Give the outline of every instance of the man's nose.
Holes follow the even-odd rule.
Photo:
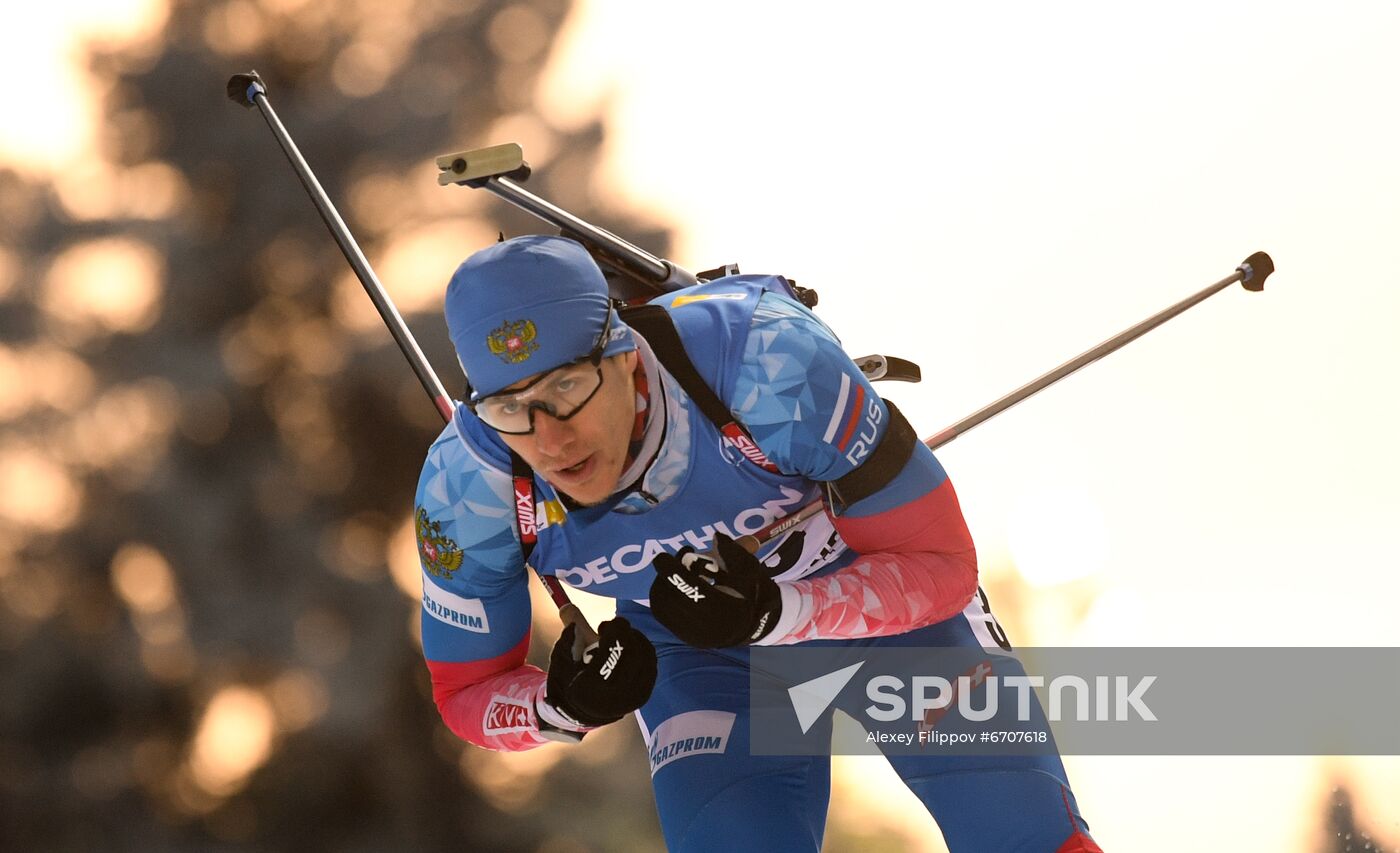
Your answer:
[[[534,438],[537,447],[542,454],[553,457],[562,455],[574,441],[574,431],[568,423],[560,420],[541,407],[534,407],[531,411]]]

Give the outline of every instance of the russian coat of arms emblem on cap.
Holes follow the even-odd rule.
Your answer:
[[[520,320],[508,321],[490,333],[487,342],[490,351],[508,364],[517,364],[529,358],[532,353],[538,349],[539,345],[535,340],[536,328],[531,320]]]
[[[434,576],[445,579],[450,579],[455,571],[461,566],[463,559],[463,551],[452,539],[443,535],[440,522],[429,519],[425,509],[418,507],[415,523],[419,555],[425,571]]]

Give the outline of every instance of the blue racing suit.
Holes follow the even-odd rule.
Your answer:
[[[718,531],[736,537],[755,531],[822,496],[824,487],[863,464],[884,435],[890,412],[830,331],[810,311],[779,293],[771,276],[734,276],[659,297],[701,377],[746,429],[758,452],[725,438],[637,336],[649,428],[638,476],[621,492],[598,506],[575,508],[536,476],[532,511],[538,538],[529,563],[568,585],[618,599],[618,612],[652,640],[658,653],[658,678],[651,697],[636,715],[647,743],[661,827],[670,850],[820,850],[829,790],[829,757],[753,755],[748,747],[748,648],[701,650],[684,645],[654,619],[646,605],[655,555],[688,546],[707,551]],[[416,515],[423,576],[422,641],[442,718],[457,735],[489,749],[520,750],[540,745],[538,702],[543,697],[544,673],[524,663],[529,638],[530,604],[508,451],[496,433],[459,405],[451,422],[429,451],[416,494]],[[996,647],[1003,636],[976,588],[976,555],[947,475],[928,447],[917,442],[910,458],[883,488],[835,513],[818,514],[758,552],[783,594],[781,616],[763,644]],[[935,756],[890,756],[899,775],[927,807],[953,850],[1095,851],[1057,756]]]

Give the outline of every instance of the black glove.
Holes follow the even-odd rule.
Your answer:
[[[758,559],[724,534],[716,534],[716,555],[697,553],[687,545],[677,555],[661,554],[652,562],[657,574],[650,588],[650,606],[657,619],[688,645],[701,648],[718,648],[744,645],[758,641],[771,632],[779,618],[781,599],[779,589]]]
[[[657,665],[654,647],[644,635],[632,628],[625,618],[618,617],[601,623],[598,630],[598,644],[584,651],[581,660],[574,656],[575,625],[571,623],[565,627],[552,651],[546,685],[545,701],[569,719],[585,727],[594,727],[612,723],[641,706],[649,697],[656,679]]]

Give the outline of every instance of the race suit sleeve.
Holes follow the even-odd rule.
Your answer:
[[[422,643],[436,704],[447,727],[465,741],[494,750],[515,751],[530,749],[548,741],[539,734],[536,699],[544,692],[545,672],[524,663],[529,643],[531,612],[526,571],[515,529],[510,478],[470,450],[450,424],[430,449],[417,488],[414,513],[419,558],[422,569]]]
[[[949,618],[962,610],[977,591],[976,552],[951,482],[930,449],[917,441],[910,459],[887,486],[831,517],[846,544],[861,555],[852,563],[823,577],[779,583],[784,603],[779,623],[761,644],[790,644],[809,640],[877,636],[902,633]],[[756,309],[735,382],[731,410],[746,426],[761,449],[781,470],[824,482],[836,480],[862,464],[886,432],[888,409],[827,327],[810,312],[781,296],[765,293]]]

